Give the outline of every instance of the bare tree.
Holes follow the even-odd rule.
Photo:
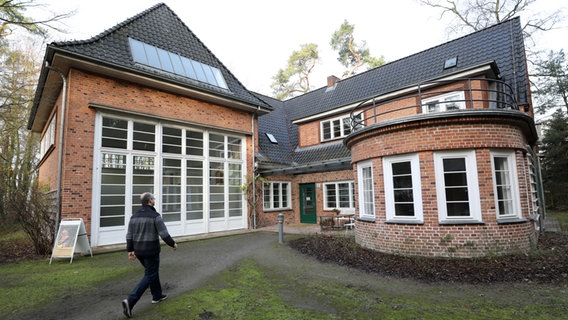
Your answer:
[[[51,29],[59,32],[63,32],[61,21],[75,14],[75,12],[63,13],[64,14],[50,13],[46,18],[40,19],[35,19],[25,14],[26,10],[32,8],[45,8],[47,5],[39,3],[34,0],[0,0],[0,39],[2,39],[14,32],[15,28],[22,28],[33,34],[44,36],[48,35],[46,30]]]
[[[441,10],[441,18],[449,14],[452,20],[448,27],[451,33],[460,34],[477,31],[490,26],[517,16],[521,13],[528,12],[528,8],[537,1],[535,0],[418,0],[421,4]],[[553,29],[563,18],[561,10],[557,10],[544,18],[537,15],[532,15],[524,17],[523,31],[526,40],[532,40],[533,33],[537,31],[545,31]]]

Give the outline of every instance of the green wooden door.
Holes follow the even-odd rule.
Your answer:
[[[316,199],[315,184],[300,184],[300,223],[309,223],[314,224],[317,222],[316,207]]]

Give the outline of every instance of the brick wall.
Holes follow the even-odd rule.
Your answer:
[[[92,169],[93,161],[94,129],[95,109],[92,107],[97,105],[130,112],[151,119],[155,117],[193,123],[245,132],[252,132],[251,114],[217,105],[152,89],[124,81],[119,81],[72,69],[68,76],[68,101],[65,127],[63,171],[62,206],[61,218],[83,218],[88,234],[91,230]],[[39,176],[41,182],[50,184],[52,189],[56,188],[57,160],[57,148],[41,163]],[[251,135],[245,139],[248,160],[252,159]],[[60,107],[61,97],[59,97],[56,107]],[[248,164],[248,169],[252,171],[252,166]]]
[[[280,210],[263,212],[262,201],[258,207],[260,213],[257,222],[257,226],[260,227],[277,224],[277,216],[281,211],[285,217],[284,224],[300,224],[300,184],[308,183],[312,183],[316,184],[316,212],[319,222],[319,217],[323,215],[328,215],[332,213],[330,210],[324,210],[324,200],[323,185],[324,183],[340,181],[354,181],[353,171],[349,170],[343,170],[341,171],[334,171],[306,174],[292,176],[288,175],[269,176],[265,178],[270,181],[291,181],[292,206],[292,210]]]
[[[373,169],[376,220],[371,222],[358,220],[356,224],[356,241],[363,246],[380,251],[400,254],[415,255],[459,257],[469,257],[508,253],[518,250],[526,250],[536,243],[537,235],[533,221],[529,221],[531,204],[529,200],[526,149],[527,142],[521,126],[513,121],[508,123],[492,119],[468,118],[450,120],[446,119],[428,120],[419,123],[392,125],[361,134],[350,142],[355,176],[357,161],[372,160]],[[462,224],[448,225],[439,223],[437,204],[434,158],[434,151],[459,150],[475,150],[483,224]],[[419,153],[424,224],[399,224],[386,222],[382,157],[407,153]],[[490,152],[493,149],[502,149],[515,150],[522,216],[527,222],[509,223],[497,223]]]

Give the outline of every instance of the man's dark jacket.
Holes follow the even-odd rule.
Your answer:
[[[159,237],[161,237],[166,244],[174,248],[175,242],[169,234],[162,218],[153,206],[143,205],[131,218],[128,227],[126,238],[128,252],[134,251],[136,256],[142,257],[155,255],[160,253],[160,244]]]

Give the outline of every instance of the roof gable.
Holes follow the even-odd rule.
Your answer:
[[[53,49],[77,54],[85,58],[89,58],[101,62],[176,81],[181,82],[187,85],[209,91],[248,103],[266,106],[244,87],[239,81],[167,5],[160,3],[134,16],[90,39],[82,41],[57,42],[52,44]],[[134,62],[130,51],[129,38],[135,39],[156,47],[219,69],[228,85],[228,90],[163,71],[145,66]]]

